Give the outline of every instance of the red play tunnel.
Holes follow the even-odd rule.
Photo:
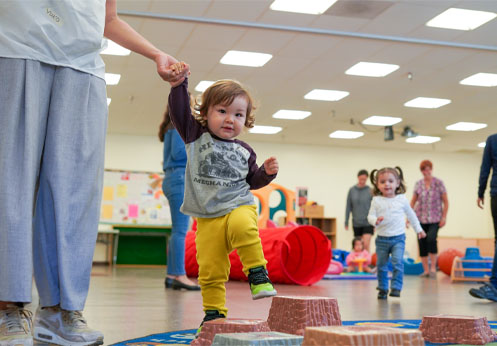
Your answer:
[[[331,243],[321,230],[313,226],[299,225],[274,228],[260,229],[260,235],[265,257],[268,262],[267,267],[270,279],[276,283],[311,285],[322,279],[328,268],[331,258]],[[198,265],[196,261],[195,232],[190,230],[186,236],[185,267],[188,276],[198,276]],[[238,256],[234,250],[230,255],[231,268],[230,279],[248,280],[242,270],[242,265]]]

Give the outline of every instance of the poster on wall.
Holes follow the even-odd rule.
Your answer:
[[[146,225],[169,226],[171,223],[169,204],[162,191],[162,186],[163,174],[147,172],[105,170],[100,222],[113,224]]]

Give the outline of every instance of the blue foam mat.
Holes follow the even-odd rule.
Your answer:
[[[130,340],[124,341],[110,345],[111,346],[155,346],[178,345],[189,345],[194,338],[196,329],[185,330],[154,334],[143,337]],[[349,326],[352,325],[379,325],[389,327],[412,329],[418,329],[421,322],[421,320],[361,320],[359,321],[342,321],[343,325]],[[489,321],[489,325],[493,330],[497,330],[497,321]],[[447,345],[453,345],[451,344],[435,344],[426,342],[426,346]],[[497,342],[485,344],[488,345],[497,346]]]

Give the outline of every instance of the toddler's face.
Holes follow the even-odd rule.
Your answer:
[[[393,173],[389,172],[384,172],[378,176],[377,182],[378,188],[384,197],[394,197],[396,189],[399,187],[400,183],[396,176]]]
[[[207,115],[203,118],[207,121],[207,125],[211,133],[212,133],[218,137],[229,140],[236,138],[242,131],[245,125],[248,105],[246,97],[242,96],[237,96],[230,105],[225,105],[221,104],[210,106],[208,110]]]
[[[363,251],[363,245],[361,241],[355,241],[354,246],[354,250],[355,252],[359,252]]]

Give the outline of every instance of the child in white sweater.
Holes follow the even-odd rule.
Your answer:
[[[403,175],[402,170],[398,167],[393,168],[387,167],[379,170],[373,170],[371,174],[371,181],[374,186],[374,195],[368,216],[368,222],[375,227],[377,236],[375,242],[376,246],[377,262],[379,299],[387,299],[388,289],[388,262],[390,255],[392,260],[393,272],[390,287],[390,296],[395,297],[400,297],[400,293],[402,289],[404,268],[403,259],[405,249],[406,229],[406,224],[405,220],[406,216],[412,226],[420,238],[424,238],[426,235],[408,201],[404,194],[406,190],[403,180]]]

